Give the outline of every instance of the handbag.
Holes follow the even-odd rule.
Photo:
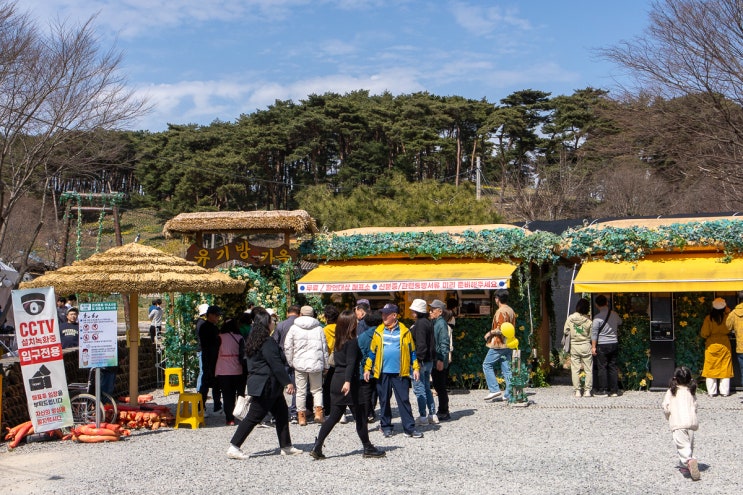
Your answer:
[[[251,396],[237,396],[235,405],[233,411],[233,416],[239,420],[243,420],[247,414],[249,409],[251,400]]]
[[[332,352],[329,354],[328,363],[330,367],[335,367],[334,352]]]
[[[563,334],[562,342],[561,343],[563,347],[563,351],[567,353],[571,352],[570,351],[571,345],[571,338],[570,333],[566,333],[568,334]]]

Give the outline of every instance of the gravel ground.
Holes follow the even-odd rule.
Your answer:
[[[420,428],[426,435],[421,439],[404,438],[398,417],[394,419],[396,435],[385,440],[375,423],[370,425],[372,442],[388,453],[384,459],[363,459],[353,423],[337,425],[325,444],[326,461],[315,461],[307,455],[279,457],[275,430],[256,428],[242,447],[252,458],[242,461],[226,459],[225,452],[235,428],[224,426],[224,415],[207,417],[207,427],[196,430],[167,428],[156,431],[135,431],[125,441],[105,444],[81,444],[61,441],[23,445],[9,453],[5,444],[0,445],[0,476],[3,494],[169,494],[260,493],[304,494],[393,493],[457,494],[461,493],[558,494],[599,493],[603,494],[736,493],[743,489],[743,475],[739,456],[743,438],[741,393],[726,398],[699,396],[700,429],[695,440],[702,480],[696,483],[677,469],[677,457],[668,425],[660,409],[662,392],[628,392],[616,398],[575,398],[569,385],[527,390],[531,401],[528,407],[512,407],[500,402],[484,402],[485,390],[451,394],[452,421]],[[311,424],[305,427],[291,425],[293,444],[309,453],[319,426]],[[154,393],[157,403],[174,405],[178,396]]]

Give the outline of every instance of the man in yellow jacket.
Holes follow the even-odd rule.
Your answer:
[[[415,429],[415,423],[409,398],[411,368],[413,379],[419,380],[419,366],[412,334],[408,328],[398,321],[398,307],[394,304],[388,303],[381,310],[383,321],[375,330],[370,343],[370,352],[364,367],[364,379],[368,382],[371,376],[377,377],[377,387],[380,405],[380,426],[385,437],[392,437],[393,430],[390,401],[393,390],[398,405],[405,437],[422,438],[423,434]]]
[[[740,302],[728,315],[726,321],[726,325],[729,331],[734,331],[736,339],[736,352],[740,367],[742,376],[743,374],[743,302]],[[743,300],[743,291],[739,293],[739,300]],[[743,375],[741,378],[741,382],[743,385]]]

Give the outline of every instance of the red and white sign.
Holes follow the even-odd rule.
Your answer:
[[[16,339],[29,412],[36,433],[73,425],[73,421],[64,365],[59,327],[57,317],[55,292],[51,286],[45,288],[17,290],[12,291],[12,300],[16,329]]]
[[[403,291],[429,291],[452,290],[493,289],[507,288],[509,282],[505,279],[476,279],[472,280],[431,280],[397,281],[356,282],[340,283],[297,283],[298,293],[321,293],[344,292],[380,292]]]

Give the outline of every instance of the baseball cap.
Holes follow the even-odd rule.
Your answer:
[[[207,315],[210,314],[222,315],[222,310],[219,306],[213,305],[214,306],[209,306],[206,312]]]
[[[300,316],[314,316],[314,308],[311,306],[306,305],[301,307],[300,312]]]
[[[202,316],[206,314],[209,307],[209,305],[205,303],[204,304],[200,304],[198,307],[198,312],[199,316]]]
[[[398,313],[399,311],[398,306],[392,303],[388,303],[380,310],[383,315],[385,315],[393,313]]]

